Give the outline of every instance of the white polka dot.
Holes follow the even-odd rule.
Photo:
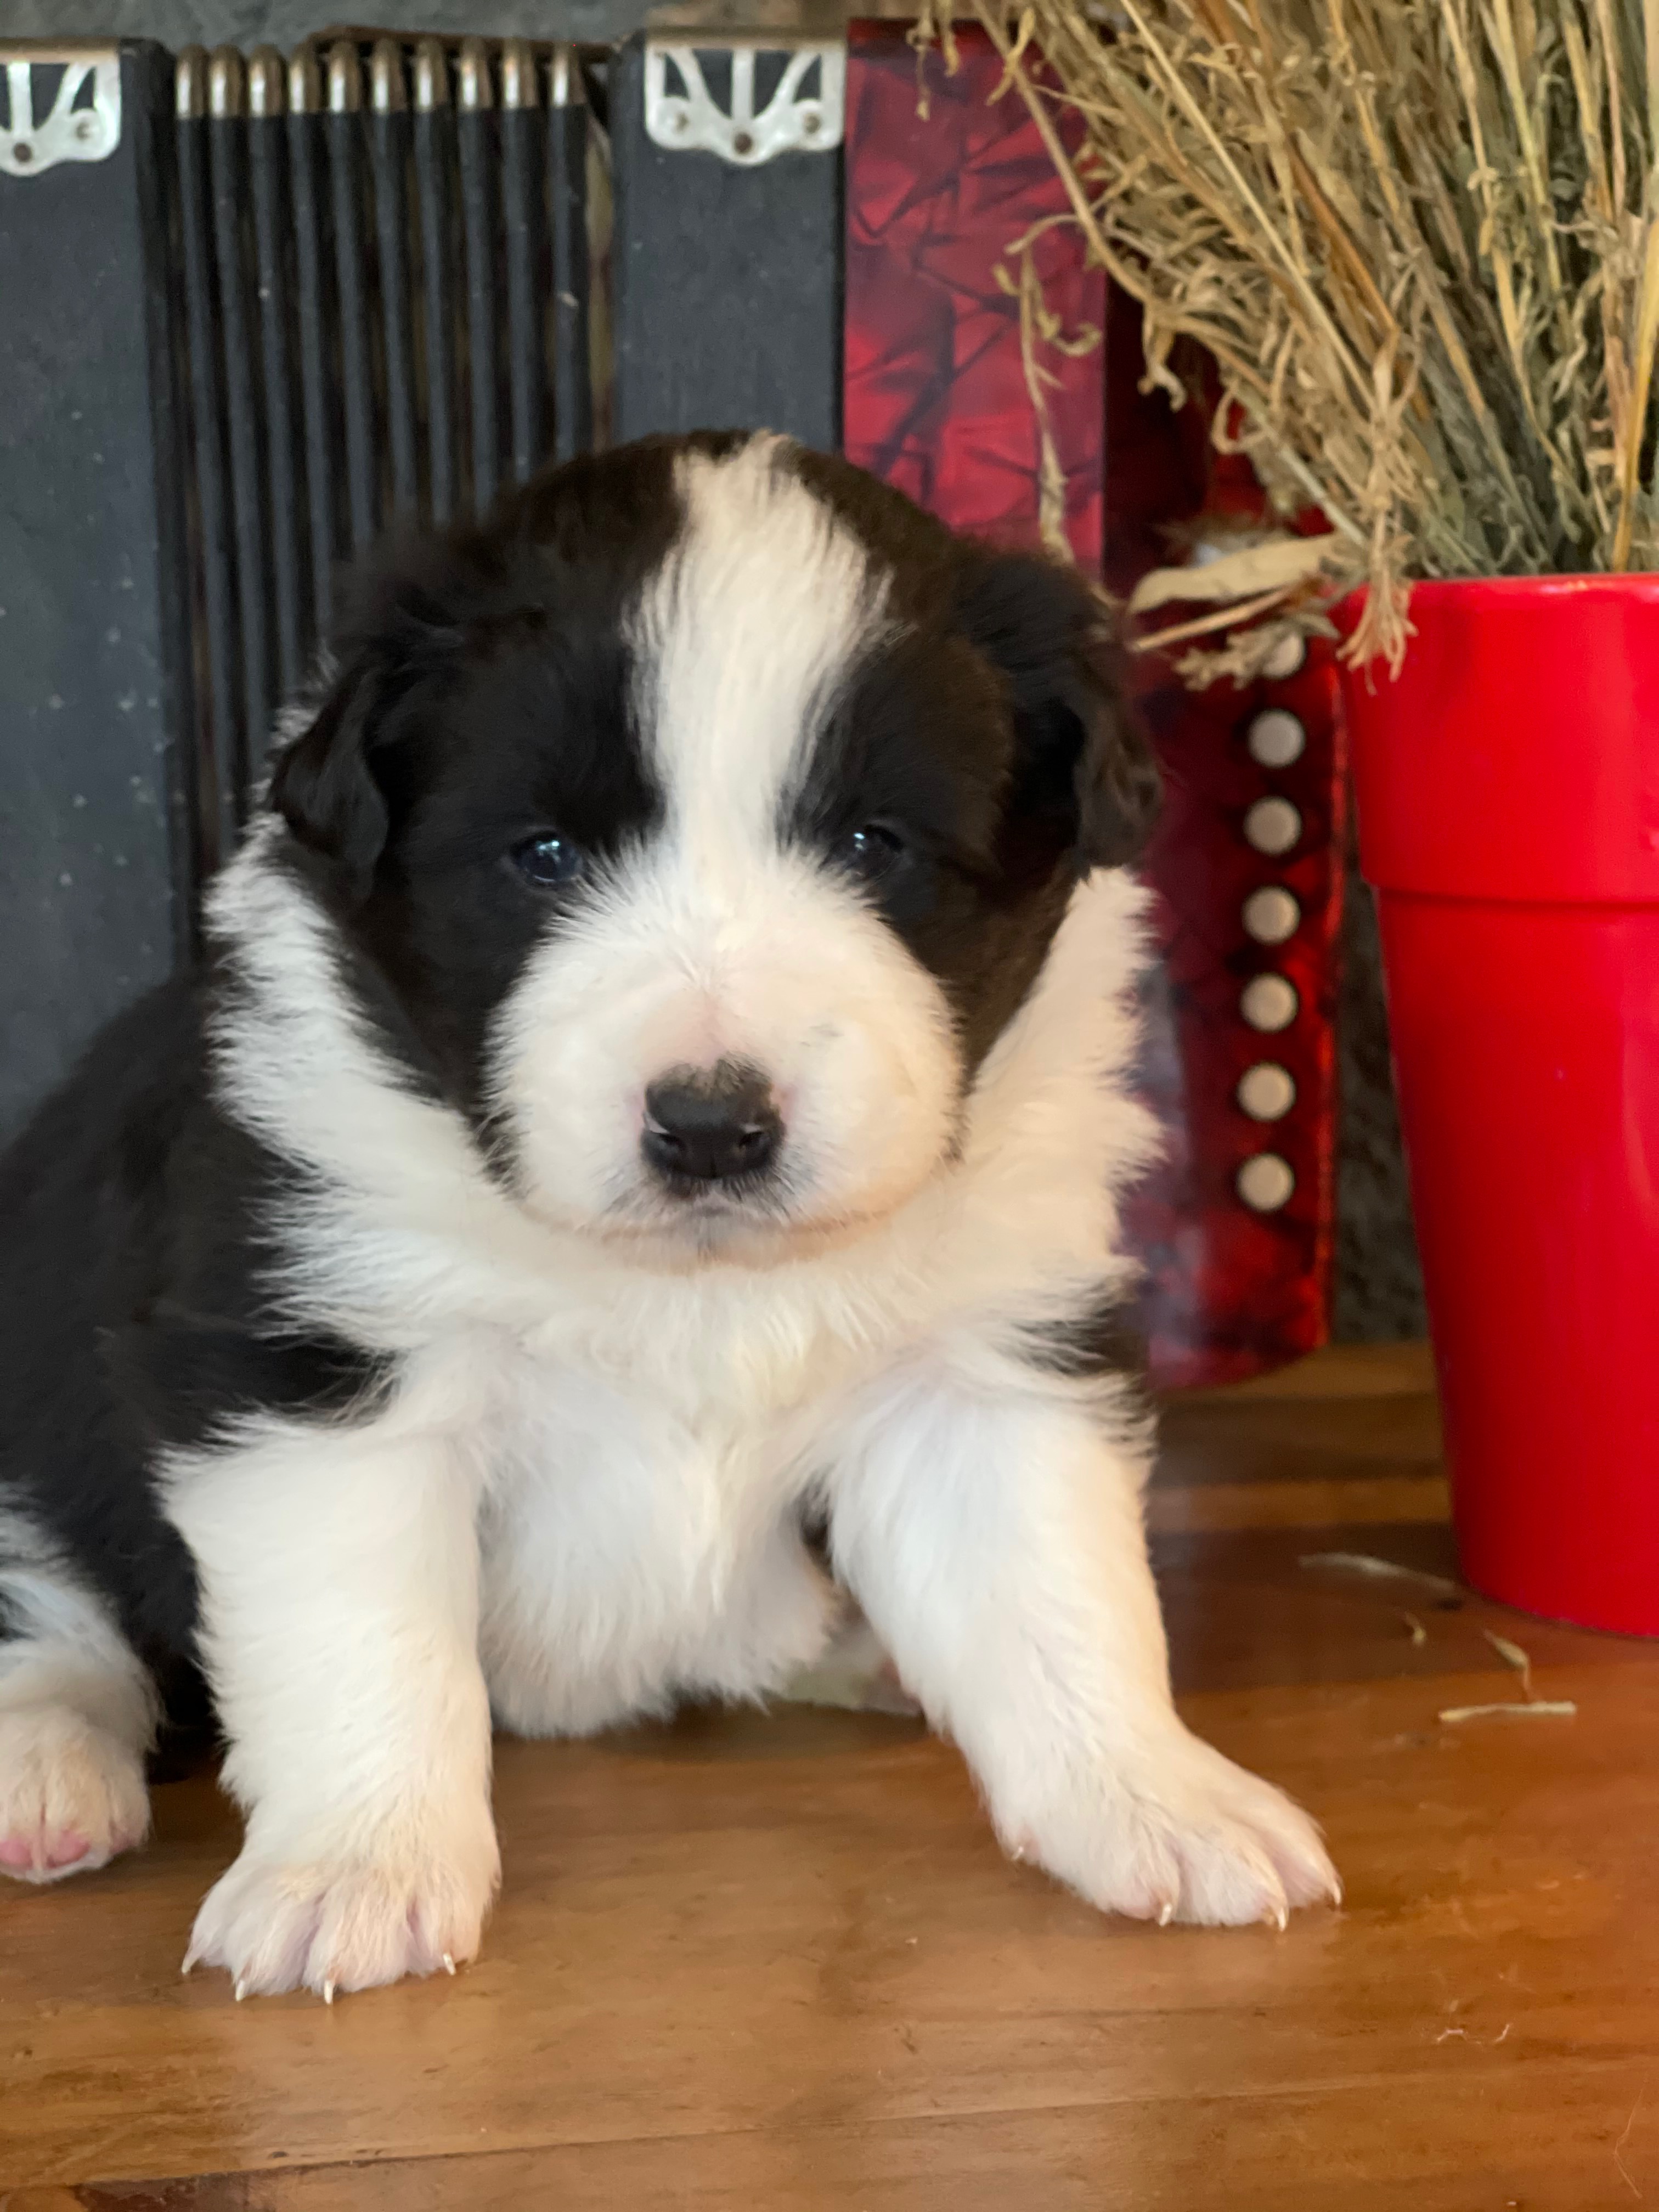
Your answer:
[[[1298,717],[1283,708],[1269,708],[1252,718],[1246,734],[1247,745],[1253,759],[1261,766],[1276,769],[1286,768],[1300,758],[1306,747],[1306,732]]]
[[[1237,1086],[1236,1097],[1243,1111],[1259,1121],[1273,1121],[1283,1118],[1296,1103],[1297,1087],[1291,1073],[1279,1064],[1263,1060],[1246,1069]]]
[[[1295,1176],[1288,1162],[1277,1153],[1265,1152],[1248,1158],[1239,1168],[1235,1183],[1239,1196],[1245,1205],[1259,1213],[1280,1210],[1293,1194],[1296,1186]]]
[[[1255,802],[1247,811],[1243,825],[1246,840],[1256,851],[1277,857],[1291,851],[1301,838],[1303,824],[1299,810],[1285,797],[1268,796]]]
[[[1283,944],[1294,935],[1301,922],[1301,910],[1294,895],[1280,885],[1261,887],[1245,900],[1241,918],[1247,933],[1258,943],[1273,945]]]
[[[1299,997],[1295,987],[1287,978],[1274,973],[1265,973],[1250,979],[1241,995],[1240,1010],[1244,1020],[1253,1029],[1262,1033],[1276,1033],[1288,1028],[1299,1012]]]

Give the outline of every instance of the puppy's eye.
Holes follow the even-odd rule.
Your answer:
[[[906,858],[906,846],[897,833],[884,825],[869,823],[843,839],[835,856],[839,864],[861,880],[876,883],[891,874]]]
[[[585,872],[588,857],[575,842],[551,832],[540,832],[514,847],[509,856],[514,867],[527,883],[538,889],[556,889],[574,882]]]

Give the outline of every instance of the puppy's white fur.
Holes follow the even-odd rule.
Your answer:
[[[0,1598],[12,1632],[0,1644],[0,1873],[39,1884],[97,1868],[145,1836],[150,1820],[142,1761],[155,1731],[155,1699],[149,1680],[105,1606],[25,1521],[0,1515]]]
[[[960,1102],[950,1021],[940,990],[846,886],[779,844],[776,826],[823,690],[882,617],[882,581],[823,508],[752,449],[736,461],[687,465],[688,536],[640,611],[667,823],[532,960],[497,1024],[495,1085],[515,1137],[519,1188],[492,1179],[459,1116],[413,1094],[348,1009],[324,920],[258,833],[216,889],[210,921],[248,988],[219,1036],[218,1077],[229,1109],[295,1165],[289,1304],[396,1358],[385,1406],[333,1431],[265,1419],[168,1466],[169,1510],[199,1562],[210,1666],[236,1749],[227,1778],[250,1812],[245,1852],[203,1907],[191,1948],[252,1989],[358,1987],[471,1954],[497,1875],[488,1804],[488,1711],[526,1734],[592,1729],[693,1692],[763,1697],[823,1650],[840,1606],[797,1533],[804,1500],[827,1507],[836,1561],[933,1721],[962,1744],[1004,1840],[1104,1906],[1224,1922],[1273,1917],[1334,1884],[1312,1825],[1286,1801],[1193,1740],[1176,1717],[1139,1516],[1147,1439],[1111,1392],[1046,1373],[1021,1354],[1031,1334],[1124,1290],[1115,1198],[1150,1153],[1151,1127],[1127,1095],[1142,896],[1122,874],[1098,873],[1076,890],[1039,981]],[[768,1069],[785,1101],[793,1170],[775,1206],[681,1232],[637,1167],[642,1089],[666,1066],[732,1055]]]

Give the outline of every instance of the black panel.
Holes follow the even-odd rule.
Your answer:
[[[594,436],[589,358],[589,309],[591,283],[587,219],[586,173],[589,145],[587,106],[580,100],[556,102],[549,108],[550,210],[551,224],[555,457],[562,462],[590,447]]]
[[[337,295],[351,550],[360,555],[375,541],[380,527],[374,396],[370,348],[370,277],[363,183],[363,122],[356,108],[343,107],[326,117],[328,155],[331,181]]]
[[[416,439],[416,374],[410,307],[408,179],[410,155],[411,118],[400,108],[373,116],[371,125],[387,430],[393,511],[399,515],[414,515],[419,504]]]
[[[472,108],[458,114],[457,131],[465,248],[468,379],[471,410],[471,471],[473,510],[482,516],[494,505],[500,481],[499,341],[495,265],[500,236],[495,184],[499,144],[493,109]]]
[[[191,751],[171,739],[190,727],[179,428],[167,283],[173,152],[171,69],[158,48],[123,49],[121,143],[105,161],[64,163],[27,179],[0,174],[0,1140],[9,1135],[100,1026],[187,956],[190,938]]]
[[[538,107],[505,108],[500,118],[507,307],[509,417],[513,477],[521,484],[550,457],[547,435],[544,309],[546,287],[544,277],[546,185],[552,151]]]
[[[208,122],[213,210],[218,337],[224,370],[243,699],[242,743],[236,765],[239,794],[245,801],[247,780],[263,759],[267,727],[276,701],[270,647],[264,489],[261,461],[262,390],[258,380],[250,296],[258,285],[248,256],[247,124],[240,117],[215,118]]]
[[[414,124],[420,231],[423,330],[428,393],[428,467],[430,509],[434,520],[447,525],[458,512],[455,404],[456,358],[454,302],[453,174],[457,161],[453,109],[446,104],[415,114]]]
[[[326,633],[331,620],[337,540],[331,359],[325,317],[325,268],[330,265],[325,232],[326,164],[324,142],[327,118],[320,114],[290,111],[287,118],[295,272],[295,293],[312,596],[312,623],[302,635],[307,642]]]
[[[379,43],[371,59],[348,37],[323,56],[255,56],[256,77],[231,48],[169,59],[152,46],[125,49],[123,136],[112,156],[0,178],[0,1142],[108,1018],[192,954],[196,889],[229,850],[266,752],[274,704],[299,681],[327,616],[334,568],[397,513],[453,512],[547,459],[556,422],[563,453],[591,437],[584,109],[543,114],[549,93],[580,94],[569,57],[529,48],[516,58],[513,112],[502,112],[500,46]],[[59,72],[35,70],[35,112],[45,115]]]
[[[276,113],[249,120],[247,139],[255,235],[270,520],[270,553],[273,564],[278,696],[296,691],[304,675],[304,641],[309,631],[303,599],[297,500],[302,481],[294,423],[294,385],[290,340],[294,314],[290,216],[284,185],[286,146],[283,118]]]
[[[237,682],[238,655],[234,606],[235,574],[231,550],[224,383],[218,345],[208,120],[199,115],[178,123],[176,142],[181,258],[189,361],[190,458],[193,465],[191,506],[193,563],[198,580],[196,703],[204,860],[210,864],[234,847],[244,752],[240,726]]]
[[[634,40],[612,63],[610,122],[615,160],[616,222],[613,270],[616,373],[614,419],[617,437],[709,427],[765,427],[791,434],[816,447],[834,449],[841,439],[842,161],[836,154],[788,153],[751,170],[735,167],[712,154],[659,149],[647,136],[643,120],[644,43]]]

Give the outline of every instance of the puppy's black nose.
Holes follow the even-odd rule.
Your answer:
[[[735,1062],[721,1062],[710,1071],[674,1069],[646,1091],[641,1151],[649,1165],[671,1181],[708,1183],[760,1175],[772,1164],[781,1138],[782,1126],[768,1080],[757,1070]]]

